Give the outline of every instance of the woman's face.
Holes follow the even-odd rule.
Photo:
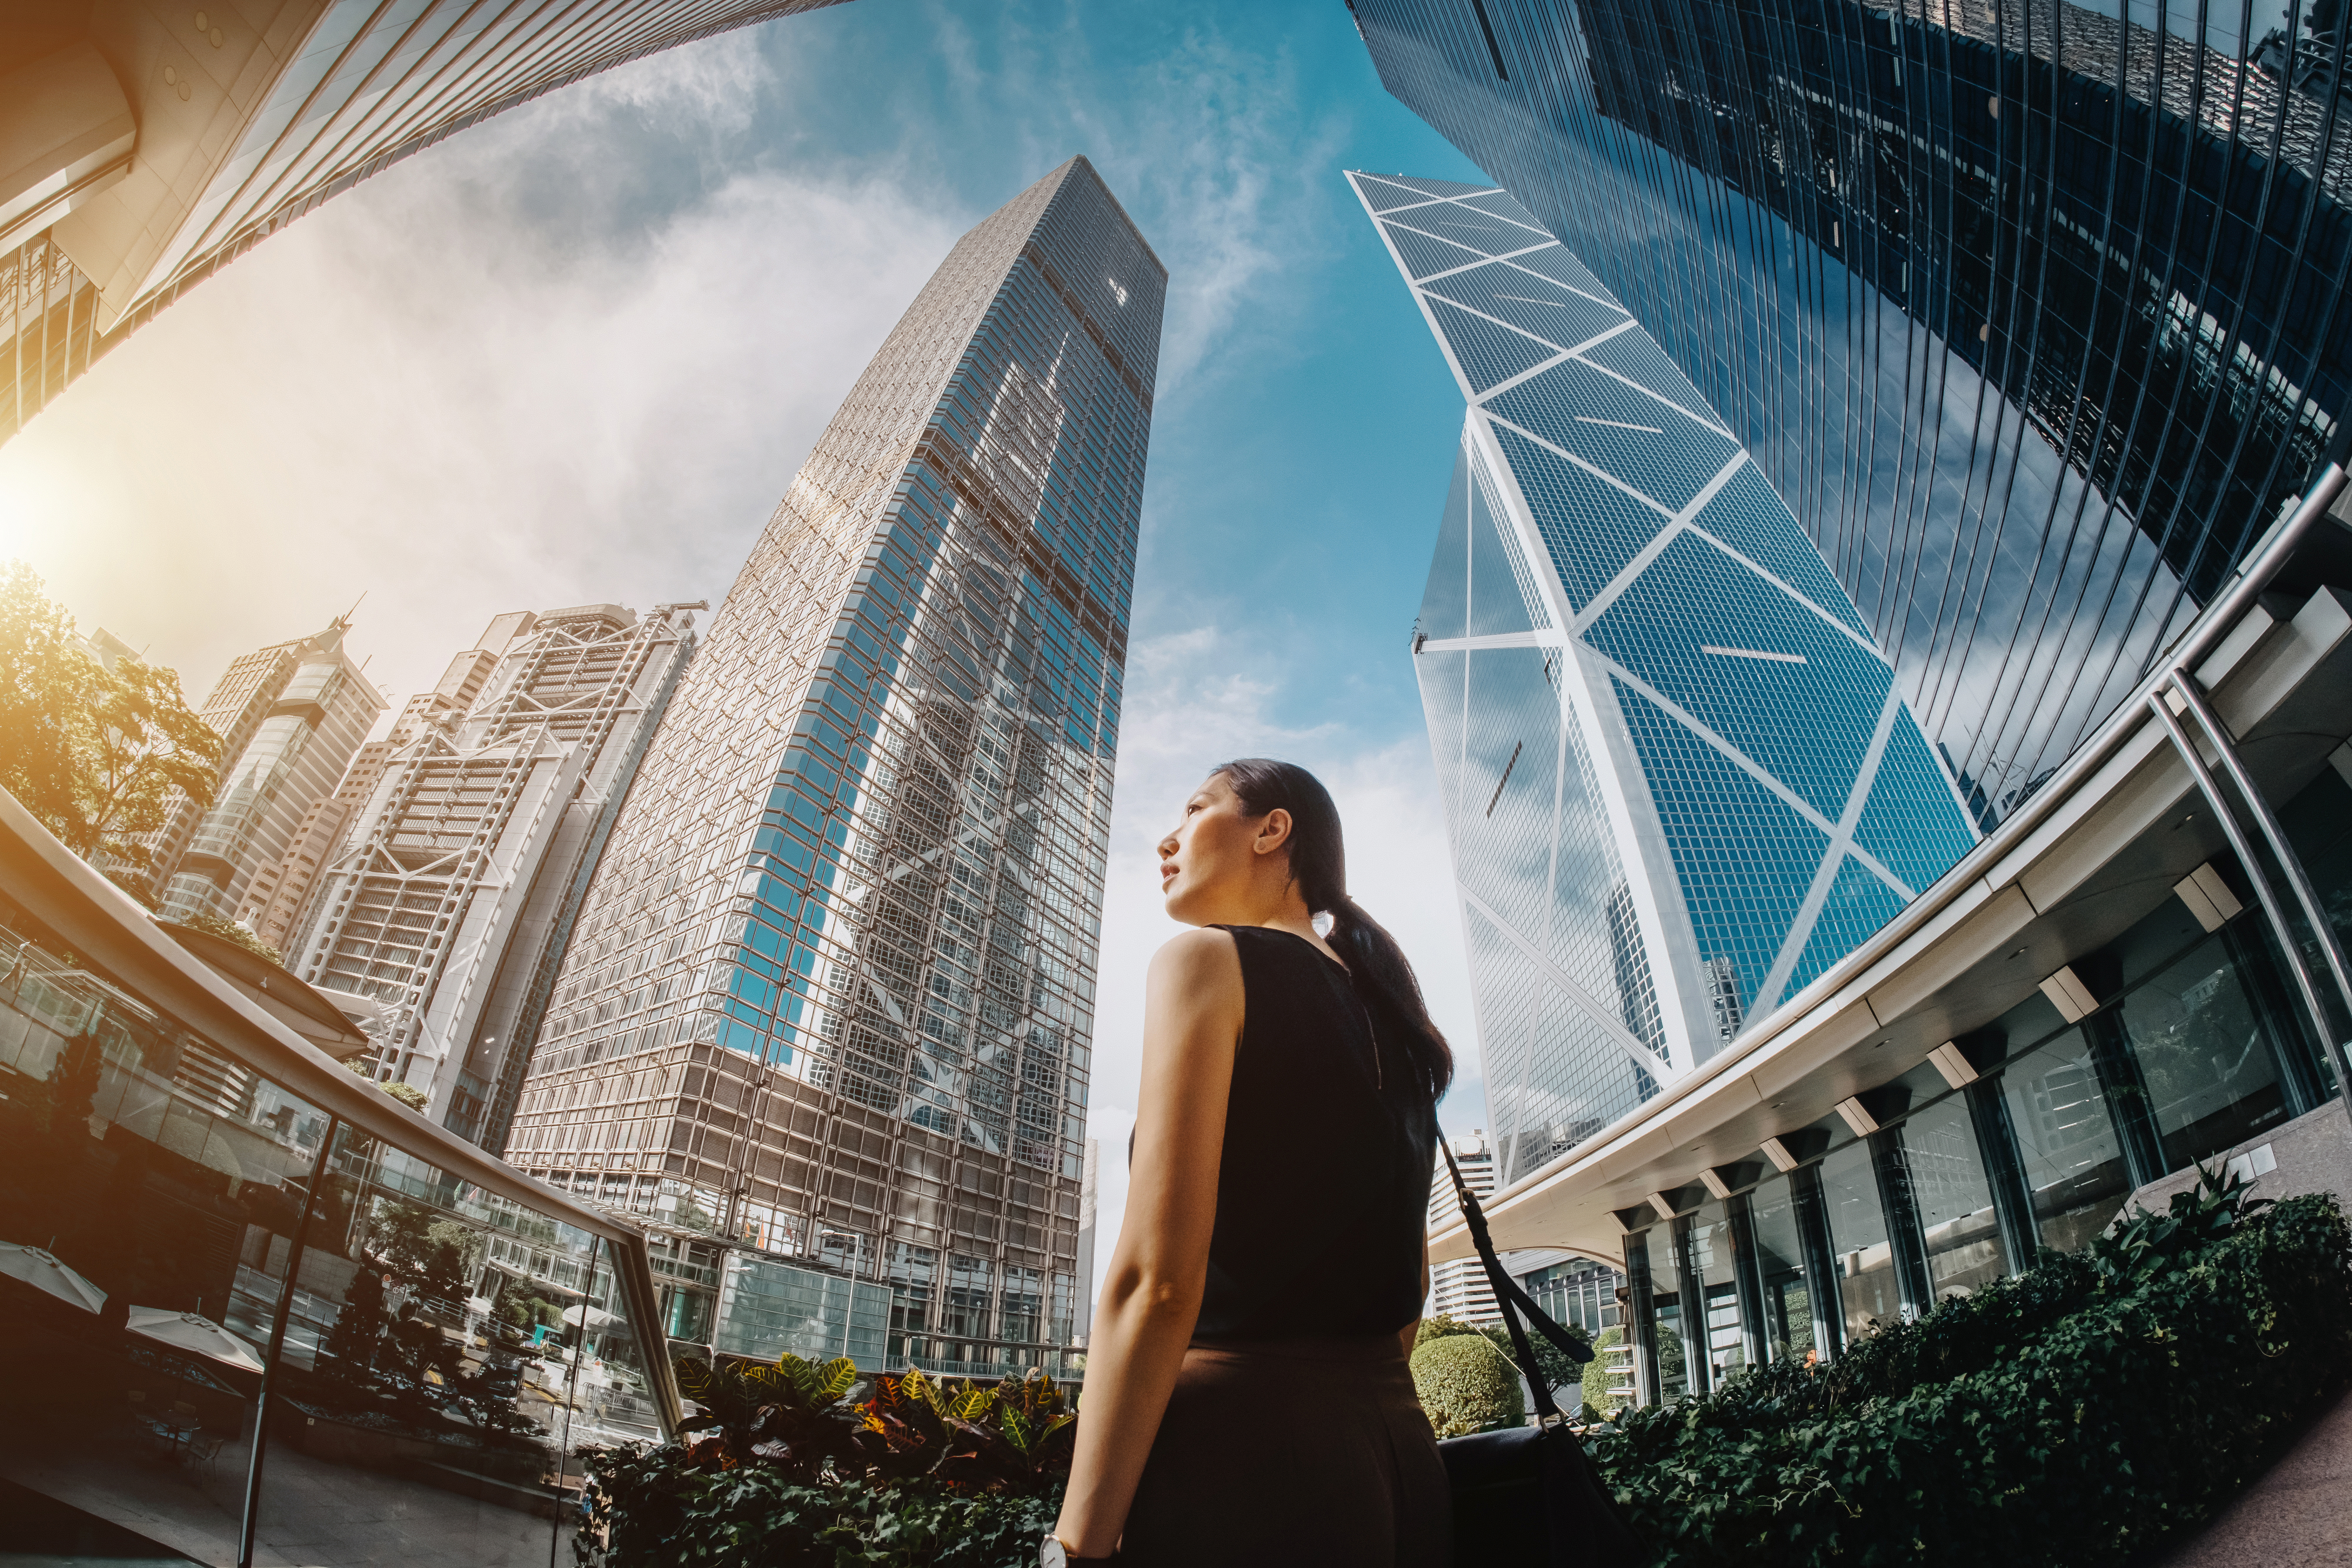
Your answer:
[[[1184,803],[1178,826],[1160,840],[1158,848],[1164,906],[1171,918],[1193,926],[1248,920],[1257,913],[1254,907],[1269,889],[1277,896],[1287,881],[1287,857],[1284,850],[1290,826],[1289,813],[1278,808],[1256,817],[1250,816],[1223,774],[1212,774]]]

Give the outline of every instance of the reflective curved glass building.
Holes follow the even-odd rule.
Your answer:
[[[2131,5],[2126,17],[2048,0],[1870,5],[1842,0],[1350,0],[1385,85],[1522,202],[1642,322],[1745,447],[1834,571],[1981,824],[2000,821],[2114,709],[2315,473],[2335,437],[2347,393],[2346,135],[2333,99],[2337,40],[2286,32],[2285,13],[2199,3]]]
[[[13,9],[0,37],[0,439],[5,439],[112,347],[194,285],[332,195],[458,131],[561,87],[679,44],[837,2],[834,0],[514,0],[492,6],[461,0],[230,0],[162,8],[122,0],[55,0]]]
[[[1423,311],[1469,405],[1413,647],[1462,899],[1501,1180],[1514,1182],[1631,1110],[1844,956],[1971,847],[1977,834],[1850,598],[1718,415],[1605,287],[1504,191],[1356,173],[1349,176]]]

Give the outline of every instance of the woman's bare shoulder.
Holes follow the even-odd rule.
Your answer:
[[[1237,942],[1231,932],[1216,926],[1189,929],[1168,941],[1155,952],[1152,963],[1153,969],[1194,974],[1227,970],[1238,973],[1239,963]]]

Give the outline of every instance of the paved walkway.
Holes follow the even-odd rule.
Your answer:
[[[271,1443],[267,1464],[256,1568],[545,1568],[551,1562],[568,1561],[569,1525],[399,1477],[314,1458],[285,1442]],[[246,1473],[246,1450],[231,1443],[212,1464],[166,1464],[133,1447],[108,1450],[62,1443],[41,1444],[27,1434],[0,1432],[0,1484],[21,1486],[163,1550],[212,1568],[231,1568],[236,1562]],[[132,1559],[112,1568],[146,1568],[140,1552],[113,1544],[40,1545],[22,1568],[103,1563],[108,1554]],[[4,1524],[0,1523],[0,1568],[21,1568]]]
[[[2273,1468],[2246,1489],[2234,1503],[2201,1532],[2150,1565],[2154,1568],[2336,1568],[2352,1561],[2352,1510],[2346,1502],[2352,1490],[2352,1392],[2337,1401]]]

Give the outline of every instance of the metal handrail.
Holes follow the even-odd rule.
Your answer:
[[[385,1141],[464,1181],[603,1239],[612,1249],[614,1274],[638,1336],[647,1388],[667,1431],[675,1432],[682,1410],[659,1320],[659,1300],[643,1233],[525,1174],[380,1092],[237,992],[166,934],[129,895],[71,852],[10,794],[0,788],[0,889],[90,965],[213,1046],[357,1131]]]

